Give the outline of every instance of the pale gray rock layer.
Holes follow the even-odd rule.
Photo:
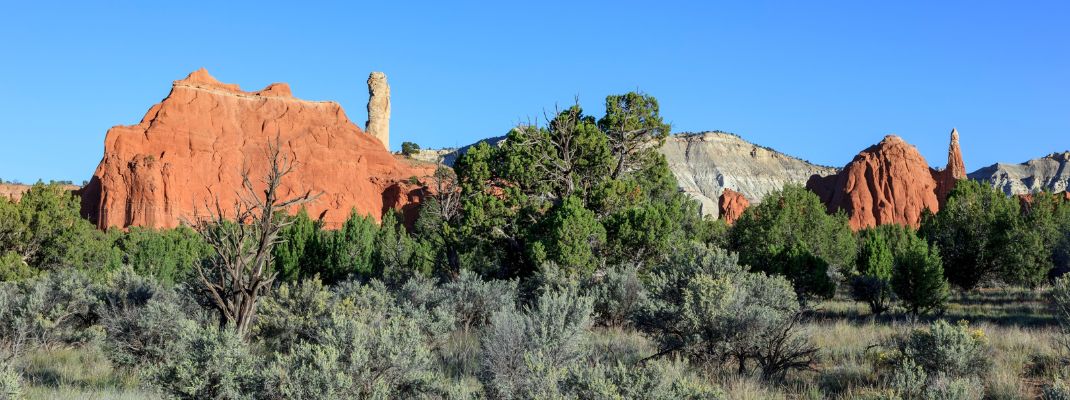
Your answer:
[[[969,179],[984,181],[1010,195],[1027,194],[1037,192],[1045,189],[1055,192],[1067,191],[1070,186],[1070,150],[1059,153],[1054,153],[1018,164],[997,163],[968,174]]]
[[[367,107],[368,117],[365,129],[366,133],[372,135],[380,140],[386,149],[389,150],[389,122],[391,113],[390,96],[390,89],[388,84],[386,75],[381,72],[372,72],[369,77],[367,82],[369,93],[369,99]]]
[[[749,142],[733,134],[722,132],[706,132],[690,134],[675,134],[668,138],[661,150],[665,157],[682,190],[701,203],[703,215],[718,216],[718,198],[726,187],[739,192],[753,205],[759,203],[766,194],[781,189],[788,183],[804,185],[812,175],[827,176],[838,172],[837,168],[817,165]]]

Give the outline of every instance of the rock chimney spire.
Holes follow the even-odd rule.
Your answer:
[[[388,84],[386,75],[382,72],[372,72],[367,81],[369,93],[369,101],[367,106],[368,116],[365,129],[366,133],[372,135],[378,139],[388,151],[389,149],[389,121],[391,112],[390,99],[390,89]]]
[[[948,159],[946,169],[947,173],[953,178],[957,180],[966,179],[967,175],[959,143],[959,136],[957,129],[953,128],[950,135],[950,143],[948,153]]]

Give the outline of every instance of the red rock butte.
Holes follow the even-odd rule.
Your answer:
[[[807,184],[807,188],[815,192],[829,208],[830,212],[845,210],[850,218],[851,228],[857,230],[884,224],[898,224],[919,227],[923,210],[938,211],[957,181],[966,178],[965,168],[959,146],[957,131],[953,130],[949,147],[948,166],[942,170],[932,170],[916,148],[895,135],[886,136],[881,142],[862,151],[838,174],[825,177],[812,177]]]
[[[307,101],[294,98],[287,83],[275,83],[258,92],[244,92],[237,85],[221,83],[201,69],[173,83],[170,94],[158,104],[151,107],[138,125],[112,127],[106,134],[104,155],[89,184],[82,192],[83,213],[101,228],[139,226],[162,228],[176,227],[183,220],[205,215],[208,206],[218,200],[224,209],[234,204],[242,187],[242,173],[245,168],[255,185],[266,172],[268,163],[267,149],[278,137],[282,153],[294,166],[294,171],[283,179],[280,197],[287,198],[310,191],[321,195],[314,201],[304,205],[312,218],[321,218],[329,229],[339,227],[353,210],[379,219],[385,211],[394,208],[412,216],[424,193],[423,186],[411,180],[432,175],[435,165],[415,162],[391,154],[377,138],[366,134],[349,120],[340,105],[334,102]]]

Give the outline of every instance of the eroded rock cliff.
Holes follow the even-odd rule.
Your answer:
[[[1027,194],[1043,190],[1058,192],[1070,190],[1070,150],[1059,153],[1053,153],[1043,157],[1016,164],[997,163],[980,169],[969,174],[970,179],[985,181],[1009,195]]]
[[[828,176],[837,172],[836,168],[820,166],[749,142],[735,135],[722,132],[706,132],[693,134],[676,134],[668,138],[661,150],[665,157],[682,190],[700,202],[703,213],[718,216],[719,212],[719,198],[726,188],[739,193],[751,204],[758,204],[767,193],[778,190],[790,183],[804,184],[812,176]]]
[[[293,97],[288,85],[277,82],[258,92],[244,92],[237,85],[221,83],[201,69],[174,83],[170,93],[161,103],[152,106],[138,125],[113,127],[107,132],[104,155],[89,184],[83,191],[83,212],[101,228],[133,226],[174,227],[184,218],[194,218],[217,200],[226,208],[237,200],[242,180],[242,171],[247,169],[254,182],[266,171],[268,145],[278,139],[284,155],[295,164],[294,172],[284,179],[281,196],[291,196],[309,191],[322,194],[313,202],[305,205],[313,218],[322,218],[328,228],[340,226],[352,209],[379,218],[388,208],[409,209],[421,200],[421,187],[410,180],[432,174],[435,166],[398,158],[388,152],[377,139],[364,133],[348,119],[338,103],[305,101]]]

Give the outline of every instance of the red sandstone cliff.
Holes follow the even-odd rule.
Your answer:
[[[411,177],[423,177],[432,174],[435,166],[400,159],[389,153],[377,139],[364,133],[350,121],[338,103],[305,101],[293,97],[288,85],[277,82],[258,92],[244,92],[237,85],[221,83],[201,69],[174,83],[171,92],[162,102],[151,107],[139,125],[113,127],[107,132],[104,155],[90,183],[83,191],[83,212],[101,228],[134,226],[175,227],[182,219],[205,213],[205,205],[218,199],[223,206],[233,204],[241,187],[241,171],[247,167],[253,180],[263,175],[267,164],[266,149],[278,136],[284,154],[295,163],[294,171],[284,179],[281,196],[287,197],[309,191],[322,194],[315,201],[305,205],[313,218],[323,218],[327,227],[339,227],[352,209],[379,218],[386,209],[395,208],[411,212],[421,199],[421,187],[408,182]]]
[[[919,226],[922,213],[926,208],[936,213],[957,180],[965,178],[965,169],[958,143],[958,133],[952,130],[947,169],[940,171],[932,170],[916,148],[895,135],[886,136],[881,142],[862,151],[838,174],[823,178],[814,176],[807,184],[807,188],[818,194],[831,211],[844,210],[849,214],[851,227],[856,230],[883,224],[901,224],[915,227]]]
[[[749,205],[749,201],[740,193],[730,189],[725,188],[719,198],[719,214],[720,218],[726,221],[729,225],[733,224],[739,218]]]

